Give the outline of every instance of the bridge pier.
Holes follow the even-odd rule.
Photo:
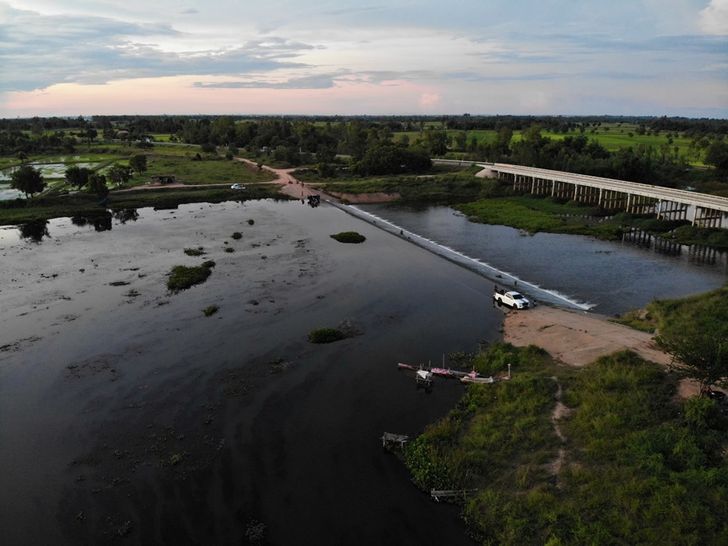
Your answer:
[[[600,205],[604,210],[611,211],[624,210],[628,207],[629,201],[629,197],[627,193],[610,190],[603,190]]]
[[[694,210],[693,219],[692,223],[694,226],[710,228],[718,228],[722,227],[724,215],[723,212],[705,207],[696,206]]]
[[[651,214],[656,212],[656,208],[657,200],[648,197],[637,195],[631,195],[630,202],[626,211],[632,214]]]
[[[688,216],[688,211],[690,206],[687,204],[669,201],[660,201],[659,210],[657,216],[660,218],[670,220],[687,220]]]

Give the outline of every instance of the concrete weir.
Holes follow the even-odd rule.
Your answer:
[[[404,239],[424,249],[478,274],[503,287],[517,290],[540,302],[567,308],[586,311],[592,308],[593,304],[578,301],[558,292],[545,289],[535,284],[523,280],[507,272],[499,270],[492,266],[475,258],[466,255],[458,251],[405,229],[389,221],[351,205],[345,205],[332,200],[326,199],[327,203],[349,214],[391,234]]]

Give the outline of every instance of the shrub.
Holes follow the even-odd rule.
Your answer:
[[[232,238],[236,240],[238,240],[242,238],[242,234],[239,232],[235,232],[232,234]]]
[[[197,248],[186,248],[184,249],[184,253],[189,256],[200,256],[204,254],[204,249],[203,247],[199,247]]]
[[[330,237],[342,243],[349,243],[356,244],[364,242],[366,239],[366,237],[356,232],[351,231],[347,232],[342,232],[335,234],[330,235]]]

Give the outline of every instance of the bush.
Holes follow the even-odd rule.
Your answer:
[[[230,247],[226,247],[225,250],[226,253],[232,253],[236,250],[234,248]]]
[[[238,240],[242,238],[242,234],[239,232],[234,232],[231,237],[236,240]]]
[[[342,232],[335,234],[330,235],[330,237],[342,243],[347,243],[356,244],[364,242],[366,239],[366,237],[356,232],[351,231],[347,232]]]
[[[202,247],[195,248],[188,248],[184,249],[184,253],[189,256],[193,256],[194,257],[203,255],[205,253],[203,247]]]
[[[347,336],[341,331],[334,328],[322,328],[311,331],[308,337],[309,342],[319,344],[330,343],[344,339]]]

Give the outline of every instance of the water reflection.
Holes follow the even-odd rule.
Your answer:
[[[48,229],[48,220],[36,220],[20,225],[18,228],[21,239],[27,239],[35,243],[40,243],[44,237],[50,237]]]
[[[689,262],[700,265],[721,265],[728,268],[728,252],[701,245],[683,245],[672,240],[657,236],[636,228],[632,229],[624,233],[622,241],[631,245],[646,249],[650,249],[657,253],[670,256],[680,256],[686,254]]]
[[[77,216],[71,217],[71,222],[75,225],[80,227],[87,226],[93,226],[96,232],[100,232],[112,230],[112,216],[110,212],[106,211],[97,215],[85,216]]]
[[[122,224],[125,224],[130,221],[135,222],[139,219],[139,214],[136,208],[128,208],[127,209],[123,209],[113,212],[113,217]]]

